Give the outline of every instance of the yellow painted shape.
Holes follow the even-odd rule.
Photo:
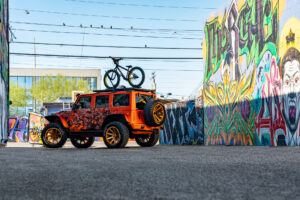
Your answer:
[[[209,22],[213,21],[215,18],[215,16],[214,11],[211,15],[210,20],[209,18]]]
[[[223,20],[223,16],[221,12],[218,17],[218,21],[219,25],[221,25]]]
[[[206,47],[206,39],[203,40],[202,48],[203,60],[206,61],[207,45]]]
[[[300,53],[300,44],[299,46],[300,40],[300,20],[294,17],[288,20],[282,29],[281,32],[279,43],[279,55],[281,60],[289,48],[293,47],[297,49]],[[290,32],[291,30],[294,34],[295,32],[295,42],[293,43],[287,44],[286,37]]]
[[[285,0],[272,0],[272,4],[273,10],[275,10],[277,3],[279,8],[279,14],[278,12],[279,18],[280,19],[282,15],[285,10],[285,4],[286,6]]]
[[[238,0],[237,7],[239,11],[240,11],[245,4],[245,0]]]

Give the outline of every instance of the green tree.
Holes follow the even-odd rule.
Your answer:
[[[71,97],[72,95],[72,91],[84,91],[85,93],[90,92],[87,81],[81,79],[77,81],[75,79],[71,80],[61,75],[57,75],[55,79],[51,76],[47,76],[42,78],[34,84],[31,91],[33,98],[33,99],[37,100],[41,105],[44,102],[53,102],[60,97]]]
[[[12,107],[25,107],[27,104],[27,100],[28,100],[30,96],[26,94],[26,89],[22,87],[17,85],[16,83],[10,82],[9,91],[9,100],[12,101]]]

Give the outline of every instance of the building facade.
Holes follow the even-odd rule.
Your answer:
[[[26,92],[29,92],[32,88],[34,84],[38,82],[42,78],[48,76],[52,77],[54,80],[58,75],[62,76],[67,77],[67,80],[83,80],[87,81],[89,90],[97,90],[101,89],[101,69],[66,69],[58,68],[60,69],[36,68],[11,68],[10,73],[10,82],[14,83],[21,87],[26,89]],[[38,112],[40,108],[36,105],[33,99],[29,99],[26,107],[22,107],[14,108],[18,110],[13,112],[21,115],[26,115],[30,112],[34,112],[34,111]],[[72,95],[70,93],[70,98]]]

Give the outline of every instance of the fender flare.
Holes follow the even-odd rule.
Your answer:
[[[61,116],[54,115],[50,115],[45,117],[50,123],[61,123],[64,128],[69,128],[69,126],[66,121],[65,118],[64,118]]]

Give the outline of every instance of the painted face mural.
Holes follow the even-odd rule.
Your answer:
[[[279,49],[279,56],[281,60],[280,67],[281,65],[282,91],[282,99],[283,107],[282,109],[285,121],[286,128],[286,132],[285,141],[287,145],[300,145],[299,119],[300,117],[300,42],[299,38],[300,34],[300,20],[294,17],[287,20],[282,29],[280,34]]]
[[[283,85],[283,92],[284,106],[285,104],[284,111],[284,115],[287,122],[287,125],[288,129],[293,136],[298,129],[300,109],[299,104],[300,106],[300,54],[298,50],[294,48],[290,48],[287,52],[282,62],[283,72],[283,81],[282,79]]]

